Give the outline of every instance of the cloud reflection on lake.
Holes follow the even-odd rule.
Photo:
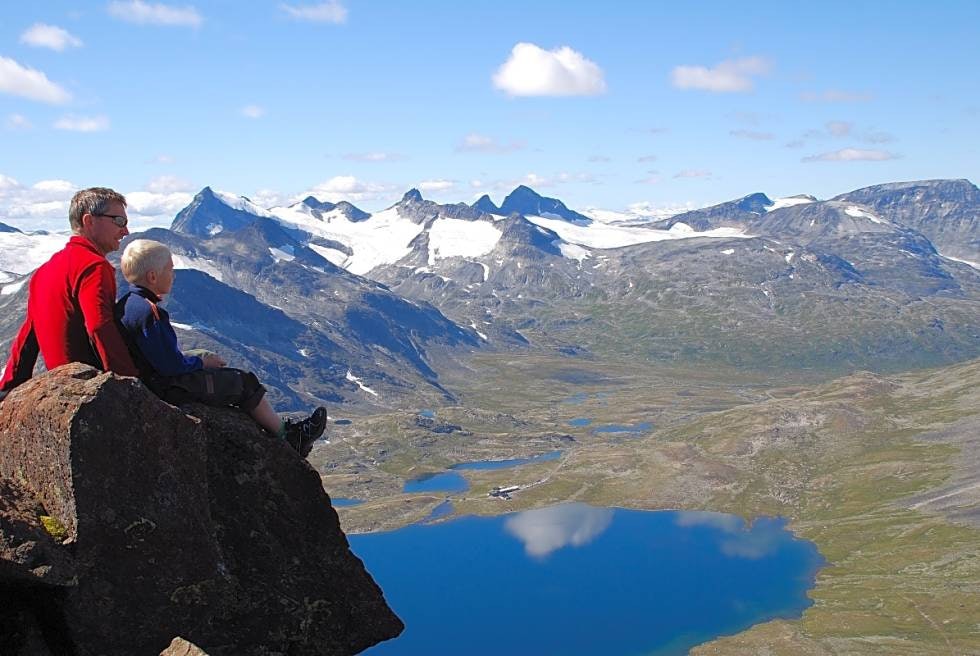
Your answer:
[[[785,521],[772,518],[759,518],[750,525],[738,516],[712,512],[690,511],[678,511],[676,524],[683,527],[704,526],[722,531],[724,535],[719,544],[720,551],[726,556],[753,559],[759,559],[777,551],[792,536],[784,529]]]
[[[505,530],[524,543],[526,553],[532,557],[543,558],[555,551],[569,545],[578,547],[589,543],[608,528],[612,520],[614,510],[610,508],[598,508],[580,503],[571,503],[516,513],[505,521]]]

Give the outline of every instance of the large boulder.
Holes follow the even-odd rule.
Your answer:
[[[267,435],[243,412],[196,405],[179,409],[160,401],[137,381],[74,364],[40,375],[13,391],[0,406],[0,511],[20,522],[0,522],[0,591],[39,627],[26,632],[17,653],[34,653],[28,641],[40,631],[52,652],[61,653],[67,643],[76,654],[159,654],[178,635],[213,656],[265,654],[326,655],[353,654],[400,633],[403,626],[384,601],[382,593],[350,549],[317,473],[282,442]],[[50,515],[63,533],[55,543],[40,533],[34,515]],[[51,589],[41,604],[18,601],[28,589]],[[38,557],[22,557],[29,550]]]

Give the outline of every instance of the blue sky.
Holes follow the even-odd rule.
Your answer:
[[[496,202],[522,182],[577,209],[618,210],[706,205],[761,191],[775,197],[807,192],[822,198],[880,182],[934,178],[980,178],[979,2],[695,2],[483,2],[352,0],[242,3],[234,0],[46,2],[4,3],[0,25],[0,221],[23,228],[62,228],[67,200],[76,188],[106,184],[126,193],[137,225],[164,224],[204,185],[250,197],[261,205],[285,204],[310,192],[325,200],[349,200],[370,212],[387,207],[414,185],[435,201],[470,201],[487,192]]]

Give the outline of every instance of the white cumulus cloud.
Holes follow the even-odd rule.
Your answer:
[[[885,161],[899,158],[899,155],[887,151],[867,149],[845,148],[839,150],[805,157],[801,160],[804,162],[835,162],[858,161]]]
[[[731,60],[723,61],[713,68],[684,65],[675,67],[671,74],[673,86],[683,89],[696,89],[722,93],[751,91],[754,87],[753,77],[764,75],[770,71],[772,66],[768,59],[756,56]]]
[[[852,132],[853,124],[845,121],[830,121],[826,123],[827,130],[833,137],[843,137],[848,135]]]
[[[157,194],[167,194],[192,191],[194,188],[190,182],[173,175],[163,175],[152,179],[145,186],[146,191]]]
[[[83,132],[96,132],[108,130],[110,126],[109,118],[103,115],[88,117],[71,115],[67,115],[57,120],[54,124],[55,128],[61,130]]]
[[[62,104],[67,102],[71,99],[71,95],[61,87],[49,80],[43,72],[21,65],[13,59],[0,56],[0,92],[51,104]]]
[[[453,188],[456,186],[456,182],[451,180],[439,179],[434,180],[428,180],[420,182],[417,186],[418,190],[424,192],[443,192]]]
[[[79,47],[83,45],[82,41],[61,27],[40,23],[36,23],[26,30],[20,37],[20,42],[33,46],[49,48],[60,52],[70,47]]]
[[[175,216],[193,200],[193,193],[178,191],[164,191],[160,192],[148,191],[132,191],[125,194],[127,201],[127,208],[133,227],[131,231],[148,228],[154,226],[166,226],[170,224]]]
[[[257,105],[248,105],[240,109],[241,114],[247,118],[256,119],[260,118],[266,114],[266,110],[262,107]]]
[[[167,26],[180,26],[198,28],[203,24],[203,18],[194,6],[178,7],[161,3],[151,3],[140,0],[114,0],[108,4],[108,13],[115,18],[131,23]]]
[[[338,0],[330,0],[330,1],[312,5],[298,5],[280,4],[280,9],[295,19],[316,22],[342,24],[346,22],[348,11]]]
[[[602,94],[607,90],[603,72],[597,64],[566,45],[548,52],[535,44],[522,42],[515,45],[510,56],[492,77],[494,86],[512,96],[585,96]]]
[[[347,175],[333,177],[326,181],[319,184],[299,196],[296,200],[300,200],[311,195],[321,200],[332,202],[338,202],[342,200],[353,201],[374,200],[390,194],[396,188],[388,184],[358,180],[355,176]]]

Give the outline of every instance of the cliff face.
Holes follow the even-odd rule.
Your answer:
[[[0,653],[44,653],[39,644],[54,653],[103,654],[158,654],[179,635],[210,654],[353,654],[400,633],[403,626],[384,601],[382,593],[350,549],[316,471],[281,442],[262,432],[248,416],[235,410],[191,406],[193,417],[160,401],[136,380],[98,372],[84,365],[68,365],[38,377],[10,393],[0,410]],[[38,522],[41,515],[53,517],[62,533],[55,540]]]

